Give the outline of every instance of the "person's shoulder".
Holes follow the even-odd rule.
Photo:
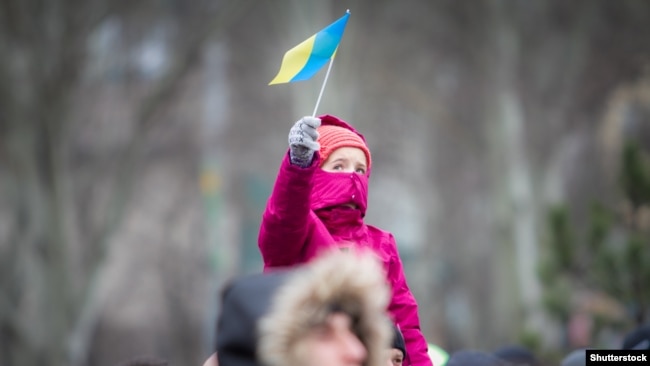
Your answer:
[[[368,230],[368,235],[373,237],[374,238],[378,238],[385,239],[394,240],[393,234],[389,231],[382,229],[372,225],[366,225]]]
[[[367,225],[368,231],[368,236],[370,240],[373,244],[384,252],[395,255],[396,249],[396,242],[393,234],[389,231],[371,225]]]

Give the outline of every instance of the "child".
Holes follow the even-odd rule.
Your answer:
[[[388,310],[401,329],[405,338],[408,357],[406,365],[428,366],[432,364],[427,354],[427,344],[420,330],[417,303],[407,284],[393,234],[363,223],[367,206],[368,181],[372,167],[371,155],[363,136],[343,120],[330,115],[324,115],[319,118],[304,117],[293,125],[289,134],[289,151],[285,154],[270,198],[263,216],[258,242],[266,270],[273,268],[291,266],[309,261],[324,249],[350,242],[372,249],[382,260],[392,291],[392,296]]]

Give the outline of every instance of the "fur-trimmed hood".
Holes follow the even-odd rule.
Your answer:
[[[355,252],[345,253],[337,250],[317,259],[300,274],[292,277],[286,283],[275,295],[271,311],[261,320],[260,329],[259,355],[265,366],[299,366],[303,355],[297,354],[300,347],[295,347],[314,324],[323,324],[334,306],[355,319],[355,332],[368,351],[368,357],[364,365],[385,365],[385,350],[389,348],[392,336],[391,327],[386,312],[389,297],[389,293],[382,267],[376,258],[368,252],[363,254]]]
[[[234,282],[225,293],[223,309],[217,336],[217,352],[220,366],[303,366],[304,355],[300,354],[299,344],[309,330],[324,322],[333,309],[346,313],[354,319],[353,331],[368,350],[365,366],[379,366],[385,364],[386,351],[390,346],[392,335],[391,323],[386,311],[389,298],[389,288],[380,262],[370,252],[343,252],[336,250],[324,254],[308,264],[293,270],[258,276],[266,279],[250,277]],[[237,306],[227,305],[235,300]],[[266,281],[266,289],[259,283]],[[222,327],[226,323],[231,323],[228,328]],[[249,318],[242,322],[240,318]]]

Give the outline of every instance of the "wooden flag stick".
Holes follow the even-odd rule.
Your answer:
[[[319,105],[326,85],[330,72],[333,63],[334,57],[332,57],[329,62],[328,68],[321,88],[320,91],[312,116],[315,117]]]

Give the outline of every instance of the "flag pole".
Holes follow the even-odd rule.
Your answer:
[[[329,76],[332,66],[335,57],[338,49],[338,46],[337,48],[330,59],[327,71],[321,88],[316,103],[314,110],[311,117],[315,117],[319,105]],[[350,14],[350,10],[348,8],[345,13]]]
[[[327,82],[334,59],[334,57],[332,57],[329,62],[328,68],[321,88],[320,91],[315,107],[312,114],[312,117],[315,117],[319,105]]]

